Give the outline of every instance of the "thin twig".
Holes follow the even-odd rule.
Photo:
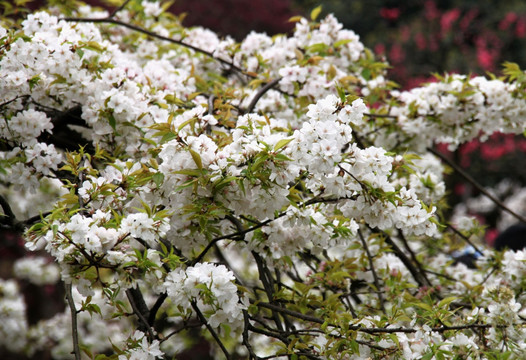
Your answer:
[[[385,118],[396,119],[397,117],[397,116],[386,114],[367,113],[366,113],[364,113],[364,116],[380,118]]]
[[[215,243],[221,240],[238,238],[244,236],[244,235],[260,228],[286,215],[288,211],[284,211],[280,213],[273,219],[268,219],[253,226],[237,232],[225,235],[220,236],[211,240],[207,245],[195,259],[190,262],[188,266],[192,266],[201,261],[209,250],[213,247]],[[299,204],[299,207],[303,207],[319,203],[332,203],[344,200],[348,200],[353,198],[348,197],[334,198],[321,198],[317,196],[303,203],[304,204]],[[228,219],[227,217],[224,218]]]
[[[521,222],[526,224],[526,218],[517,213],[509,208],[504,204],[497,198],[489,192],[480,184],[472,177],[462,169],[455,163],[444,155],[436,150],[432,148],[428,147],[427,150],[433,154],[439,157],[442,161],[446,163],[450,166],[458,173],[463,177],[472,185],[483,194],[493,201],[496,205],[513,216]]]
[[[73,349],[75,357],[75,360],[80,360],[81,356],[78,336],[77,319],[77,310],[73,299],[72,292],[72,283],[66,283],[65,286],[65,295],[70,309],[72,326],[72,333]]]
[[[232,359],[228,351],[217,334],[214,330],[208,323],[208,322],[194,301],[192,301],[191,304],[192,308],[193,308],[202,324],[206,326],[208,330],[219,346],[223,352],[227,360],[228,360]]]
[[[263,307],[285,313],[296,318],[319,324],[325,324],[329,326],[337,328],[337,325],[329,323],[327,324],[323,319],[307,315],[278,306],[269,303],[259,302],[255,305],[258,306]],[[384,327],[376,328],[366,328],[359,325],[349,325],[347,329],[371,334],[388,333],[415,333],[421,329],[409,327],[398,327],[388,328]],[[479,329],[494,328],[505,328],[510,325],[500,325],[486,324],[472,323],[474,324],[469,324],[450,326],[442,326],[430,328],[430,331],[437,332],[442,332],[454,330]],[[512,326],[526,326],[525,322],[520,324],[512,324]]]
[[[425,272],[421,264],[418,260],[415,253],[414,252],[409,245],[409,244],[402,231],[403,230],[399,230],[399,235],[403,243],[405,248],[409,253],[411,257],[411,258],[420,271],[424,279],[425,279],[429,286],[433,286],[432,285]]]
[[[249,316],[247,311],[243,310],[244,323],[244,327],[242,335],[242,340],[249,354],[249,359],[252,360],[256,360],[260,358],[255,354],[255,353],[249,340],[249,332],[248,334],[250,323]]]
[[[272,276],[265,265],[263,260],[260,255],[256,252],[252,250],[252,254],[256,262],[257,267],[260,280],[262,283],[269,302],[272,302],[274,298],[274,285]],[[278,315],[275,311],[272,311],[272,317],[279,331],[283,331],[283,325]]]
[[[113,10],[108,16],[108,18],[112,18],[119,12],[124,9],[131,0],[126,0],[118,7]]]
[[[380,282],[376,272],[373,259],[366,241],[365,240],[361,231],[361,230],[358,229],[358,234],[364,248],[366,252],[368,258],[376,289],[378,292],[378,297],[380,301],[380,305],[382,309],[384,312],[386,311],[385,306],[385,304],[382,292],[380,291],[381,289]]]
[[[457,229],[451,225],[449,224],[447,224],[447,228],[451,229],[451,230],[465,241],[471,246],[473,247],[475,251],[481,254],[482,254],[482,251],[479,249],[477,247],[468,237],[463,234]]]
[[[396,255],[404,264],[420,287],[422,287],[426,285],[422,275],[409,258],[398,246],[391,238],[388,234],[383,231],[381,231],[385,238],[385,242],[389,245]],[[370,230],[374,232],[372,228],[368,226]]]
[[[161,343],[166,341],[171,337],[185,330],[187,330],[193,328],[197,328],[202,326],[202,324],[199,320],[199,322],[194,324],[188,323],[185,321],[180,327],[174,330],[168,334],[164,336],[159,340],[160,342]]]

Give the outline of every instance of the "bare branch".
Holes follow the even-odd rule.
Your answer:
[[[396,119],[397,117],[397,116],[386,114],[367,113],[366,113],[364,113],[364,116],[380,118],[385,118]]]
[[[14,224],[16,221],[16,217],[9,203],[5,197],[1,195],[0,196],[0,205],[2,208],[4,213],[8,220],[10,224]]]

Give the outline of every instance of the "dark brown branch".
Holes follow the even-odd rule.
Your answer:
[[[161,35],[157,34],[153,32],[138,26],[125,22],[116,19],[108,18],[63,18],[59,20],[62,20],[72,22],[101,23],[105,23],[118,25],[144,34],[149,36],[155,38],[175,44],[185,47],[194,51],[205,55],[219,62],[228,66],[235,71],[251,77],[255,77],[249,74],[242,69],[230,62],[215,56],[213,53],[184,42],[182,40],[178,40]]]
[[[509,208],[504,204],[497,198],[489,192],[472,177],[461,168],[455,163],[449,159],[444,155],[438,151],[432,148],[427,148],[428,151],[440,158],[440,159],[451,167],[464,178],[479,191],[486,196],[491,200],[499,207],[513,216],[521,222],[526,224],[526,218],[515,212]]]
[[[192,266],[201,261],[209,250],[214,246],[214,244],[221,240],[229,239],[233,239],[241,237],[270,223],[286,215],[288,213],[285,211],[279,214],[273,219],[268,219],[253,226],[237,232],[225,235],[220,236],[211,240],[207,245],[195,259],[189,263],[189,266]],[[319,203],[331,203],[349,199],[351,199],[346,197],[340,198],[325,198],[315,197],[299,205],[301,207],[307,206]]]
[[[389,245],[394,252],[397,257],[401,260],[412,275],[415,280],[419,285],[421,287],[425,286],[426,284],[425,278],[419,271],[407,256],[390,237],[389,235],[382,231],[381,231],[385,238],[385,242]],[[369,227],[371,231],[375,231],[374,230]]]
[[[258,360],[259,358],[255,353],[249,340],[249,333],[248,333],[250,325],[250,321],[248,313],[246,310],[243,310],[244,323],[244,327],[242,335],[242,341],[246,348],[249,354],[249,360]]]
[[[256,252],[252,250],[252,254],[257,265],[259,277],[262,283],[269,302],[272,302],[274,298],[274,286],[272,276],[265,265],[260,255]],[[279,331],[283,331],[283,325],[278,315],[275,311],[272,311],[272,317]]]
[[[4,214],[7,218],[8,221],[10,225],[13,225],[16,221],[16,217],[9,203],[5,197],[1,195],[0,196],[0,206],[2,207]]]
[[[255,107],[257,103],[263,95],[280,82],[282,78],[280,77],[279,77],[271,81],[266,84],[256,93],[254,97],[251,101],[244,113],[251,113]]]
[[[155,321],[156,315],[158,311],[166,299],[167,297],[167,293],[162,293],[157,299],[156,301],[150,310],[148,318],[148,322],[150,326],[153,326]]]
[[[189,323],[185,321],[184,321],[182,325],[178,328],[172,331],[168,334],[160,339],[160,343],[166,341],[171,337],[185,330],[191,329],[192,328],[198,328],[202,327],[202,324],[200,320],[196,323]]]
[[[429,286],[433,286],[432,285],[430,281],[427,277],[426,273],[421,264],[418,260],[415,253],[414,252],[409,245],[409,244],[402,231],[403,230],[399,230],[399,235],[403,243],[405,248],[410,255],[414,263],[418,268],[423,277]]]
[[[29,95],[19,95],[21,96],[16,96],[16,97],[12,99],[0,104],[0,109],[5,106],[19,99],[28,98],[31,96]]]

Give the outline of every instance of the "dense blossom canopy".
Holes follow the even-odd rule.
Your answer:
[[[164,13],[160,3],[131,1],[112,14],[85,6],[31,13],[20,24],[0,29],[0,145],[2,226],[24,231],[25,247],[32,252],[13,266],[16,277],[41,285],[65,283],[68,305],[64,312],[30,325],[16,281],[0,280],[0,346],[14,353],[30,355],[47,348],[55,359],[81,358],[80,349],[98,359],[143,359],[170,358],[185,349],[196,327],[208,341],[216,358],[346,358],[463,359],[524,358],[526,351],[525,251],[499,253],[485,248],[480,242],[481,228],[476,220],[456,211],[450,218],[445,197],[444,167],[433,145],[442,141],[452,148],[477,137],[485,138],[496,132],[523,133],[526,122],[525,76],[517,66],[508,63],[504,79],[446,75],[436,83],[401,93],[386,78],[387,63],[378,62],[353,31],[343,29],[332,14],[318,22],[316,9],[310,19],[297,18],[293,36],[251,33],[240,44],[201,28],[183,28],[177,17]],[[455,262],[451,254],[469,243],[479,256],[474,269]]]

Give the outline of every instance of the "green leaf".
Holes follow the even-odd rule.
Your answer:
[[[455,297],[451,296],[453,297],[448,297],[443,299],[438,303],[438,307],[440,308],[448,306],[449,304],[457,299],[457,297]]]
[[[110,113],[108,117],[109,125],[114,129],[112,130],[116,131],[116,120],[112,113]]]
[[[164,178],[164,174],[160,172],[156,172],[152,177],[152,181],[153,180],[157,187],[160,187],[163,182]]]
[[[418,302],[413,305],[421,308],[430,312],[433,310],[431,306],[428,304],[422,302]]]
[[[370,69],[363,69],[362,73],[361,74],[364,79],[368,81],[371,77],[371,73]]]
[[[30,79],[28,81],[30,90],[32,90],[33,89],[36,84],[37,86],[38,81],[40,80],[40,76],[39,75],[35,75]]]
[[[199,154],[195,151],[191,149],[189,149],[189,151],[192,157],[198,168],[198,169],[202,170],[203,167],[201,158]]]
[[[344,39],[337,41],[332,45],[336,48],[342,45],[352,42],[352,40],[350,39]]]
[[[317,18],[320,14],[322,9],[322,5],[320,5],[312,10],[310,14],[310,17],[312,21],[316,21]]]
[[[284,147],[288,144],[294,139],[292,138],[286,138],[278,141],[274,147],[274,149],[272,150],[276,151]]]
[[[300,20],[304,18],[303,17],[298,15],[299,16],[294,16],[288,19],[288,22],[297,22],[302,21]]]

